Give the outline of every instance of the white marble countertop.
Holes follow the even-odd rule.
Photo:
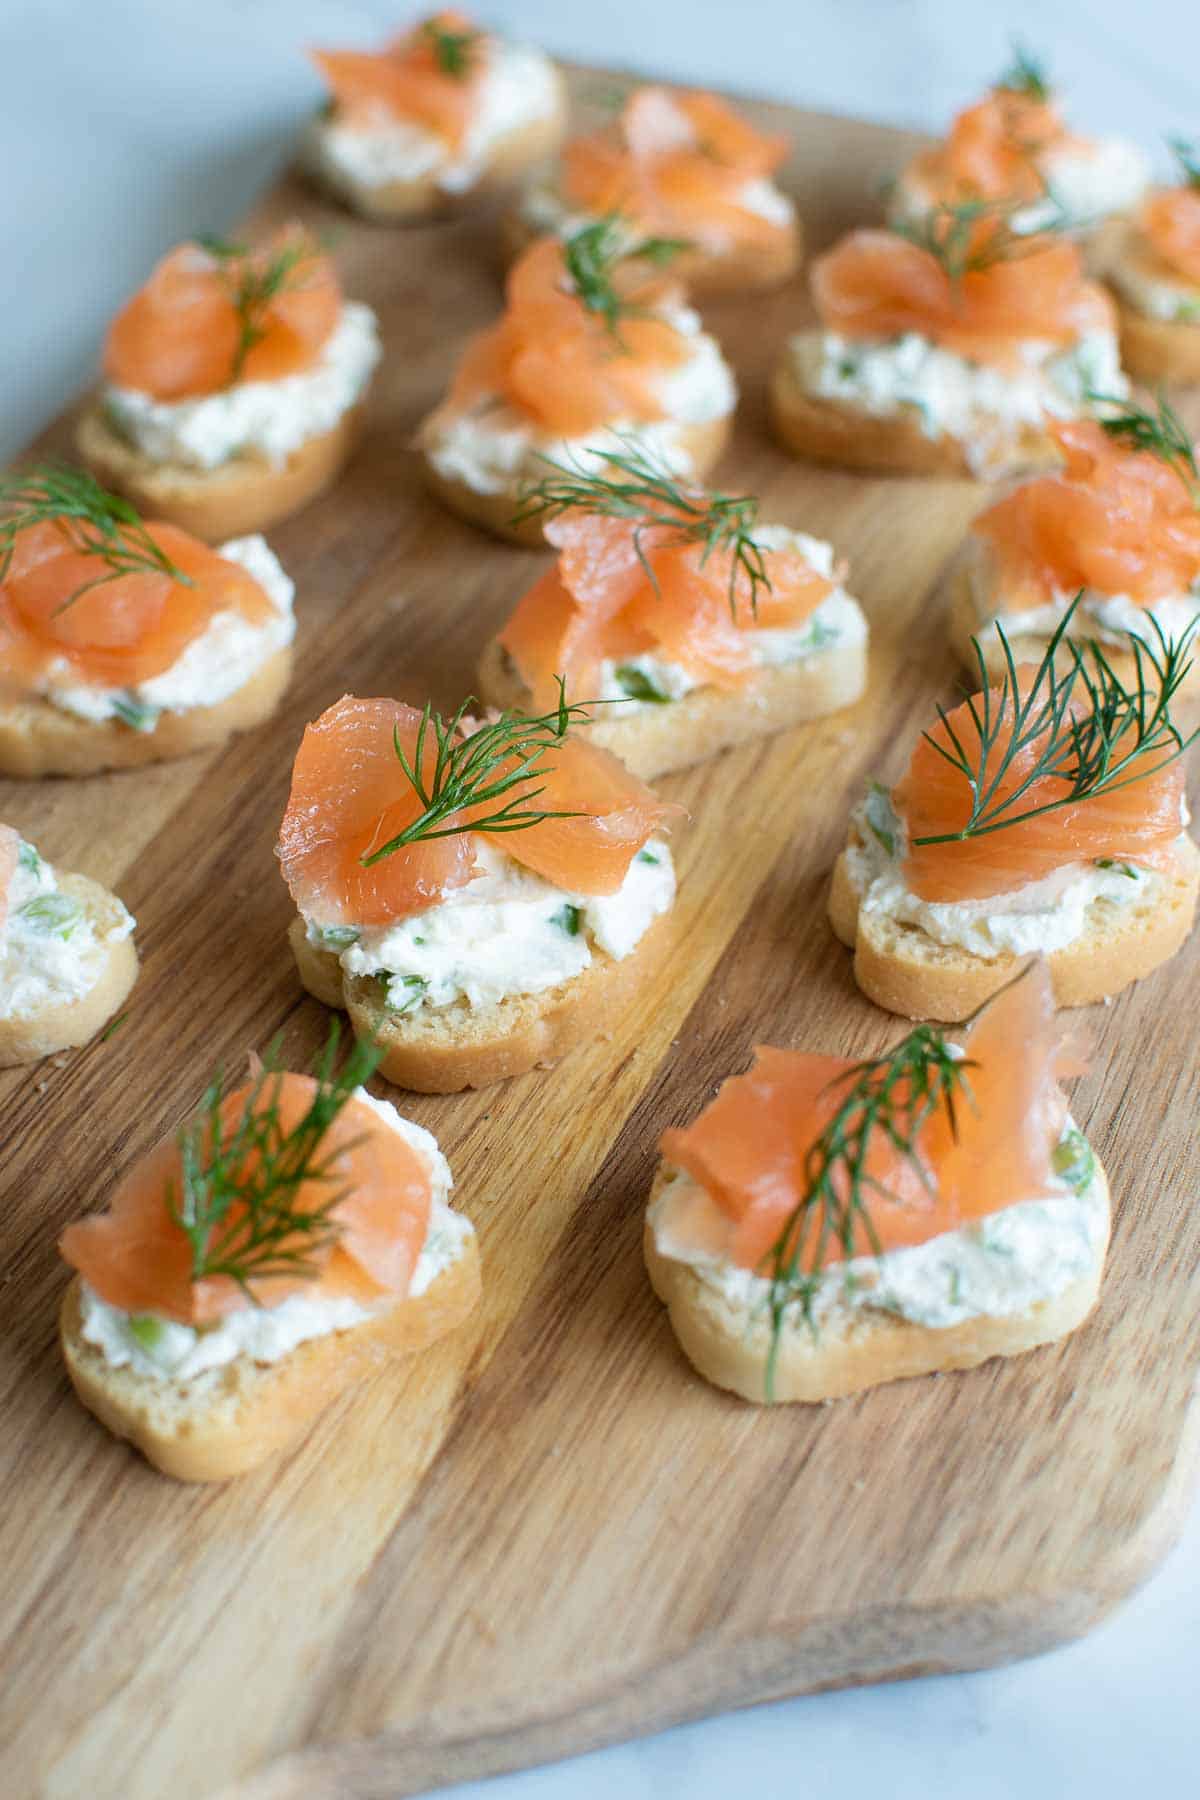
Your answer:
[[[0,0],[0,65],[6,77],[0,141],[4,349],[0,359],[0,456],[9,456],[84,383],[107,316],[163,248],[192,230],[225,228],[271,175],[317,90],[294,46],[314,41],[366,43],[408,10],[397,0]],[[589,1800],[688,1793],[690,1800],[806,1793],[905,1800],[960,1793],[976,1800],[1059,1800],[1064,1794],[1123,1800],[1135,1789],[1174,1797],[1196,1789],[1196,1697],[1200,1690],[1200,1507],[1180,1545],[1150,1585],[1082,1643],[1004,1670],[812,1697],[726,1717],[545,1769],[454,1790],[489,1800]],[[1015,0],[987,9],[933,0],[748,0],[735,10],[721,0],[612,0],[586,8],[573,0],[490,0],[478,13],[577,58],[616,62],[820,107],[935,129],[1004,62],[1013,32],[1044,54],[1070,90],[1073,116],[1084,129],[1118,126],[1153,147],[1170,130],[1195,135],[1200,15],[1182,0],[1144,0],[1135,9],[1106,0]]]

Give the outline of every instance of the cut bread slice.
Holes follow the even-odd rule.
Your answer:
[[[769,388],[769,408],[777,440],[794,455],[814,462],[884,473],[951,476],[986,479],[1053,466],[1060,460],[1052,440],[1043,428],[1025,423],[1003,427],[1004,440],[989,441],[985,468],[979,468],[970,443],[948,434],[928,436],[915,412],[875,415],[841,400],[812,394],[804,387],[790,351],[785,351],[772,373]]]
[[[362,404],[351,407],[331,429],[305,440],[279,465],[250,452],[236,455],[209,471],[153,461],[113,430],[97,400],[82,414],[75,442],[81,459],[103,486],[126,497],[145,517],[174,524],[215,545],[239,536],[260,532],[301,509],[329,487],[339,475],[360,436],[363,416]]]
[[[775,1403],[823,1401],[842,1397],[894,1380],[974,1367],[994,1357],[1017,1355],[1065,1337],[1083,1322],[1096,1302],[1104,1266],[1106,1243],[1099,1243],[1091,1267],[1058,1294],[1011,1315],[979,1315],[947,1327],[932,1327],[882,1311],[835,1308],[816,1334],[794,1308],[785,1321],[776,1361],[772,1397]],[[688,1265],[661,1252],[648,1214],[644,1236],[644,1256],[652,1288],[668,1310],[671,1325],[686,1356],[705,1380],[755,1403],[766,1403],[765,1378],[771,1346],[770,1310],[733,1296]],[[651,1194],[651,1209],[669,1173],[661,1164]],[[1108,1201],[1108,1181],[1097,1159],[1095,1177]]]
[[[631,772],[646,780],[705,761],[726,748],[766,736],[852,705],[864,692],[867,668],[867,641],[830,647],[794,662],[760,669],[734,690],[702,685],[674,701],[626,708],[618,704],[598,709],[592,722],[583,728],[590,741],[614,752]],[[504,648],[494,640],[485,650],[477,672],[480,695],[490,706],[528,712],[533,700]]]
[[[1154,319],[1136,310],[1118,290],[1116,294],[1122,363],[1132,376],[1146,384],[1188,386],[1200,385],[1200,322]]]
[[[551,110],[514,128],[496,139],[476,180],[457,192],[440,186],[436,169],[414,178],[368,184],[334,161],[326,152],[326,136],[331,117],[323,113],[312,119],[300,147],[300,168],[319,187],[363,217],[381,223],[405,223],[458,215],[510,189],[533,168],[552,157],[561,144],[566,125],[566,92],[561,72],[554,70],[555,104]]]
[[[732,245],[718,249],[693,245],[680,250],[670,259],[671,278],[679,280],[693,297],[710,298],[763,291],[780,286],[798,273],[803,257],[803,231],[798,217],[789,229],[781,229],[769,239],[752,245]],[[501,249],[506,264],[512,263],[543,232],[518,204],[507,211],[501,222]]]
[[[185,1482],[221,1482],[250,1470],[281,1450],[351,1385],[366,1380],[391,1359],[420,1353],[462,1323],[475,1305],[481,1289],[477,1242],[473,1233],[465,1239],[461,1255],[440,1272],[423,1295],[406,1299],[359,1326],[305,1341],[276,1362],[259,1363],[244,1355],[189,1382],[171,1381],[110,1364],[102,1350],[82,1337],[81,1282],[76,1276],[66,1290],[60,1312],[60,1342],[68,1373],[80,1400],[112,1434],[129,1441],[161,1472]]]
[[[59,874],[58,891],[79,903],[101,944],[96,982],[81,997],[15,1016],[0,1017],[0,1068],[21,1065],[89,1042],[117,1012],[134,986],[140,965],[131,935],[110,936],[122,924],[125,912],[117,898],[104,886],[80,874]]]
[[[526,547],[539,548],[545,544],[542,518],[533,517],[514,523],[522,508],[524,492],[529,477],[526,472],[515,472],[509,485],[499,492],[481,492],[457,476],[444,474],[437,468],[430,453],[435,412],[421,429],[420,437],[427,487],[447,508],[462,519],[509,542]],[[679,427],[675,442],[689,459],[688,478],[699,480],[713,468],[726,448],[732,427],[732,413],[706,423]]]
[[[1010,953],[986,959],[962,948],[940,944],[918,926],[862,909],[845,851],[834,866],[828,913],[835,935],[854,951],[854,978],[864,994],[884,1009],[908,1018],[962,1022],[1013,978],[1027,958]],[[1189,839],[1180,845],[1175,868],[1144,899],[1119,905],[1101,896],[1089,904],[1084,931],[1069,944],[1046,954],[1055,1000],[1060,1007],[1075,1007],[1103,1000],[1152,972],[1181,948],[1193,927],[1200,884],[1200,849]],[[851,845],[859,842],[852,826]]]
[[[462,1000],[450,1006],[401,1014],[385,1009],[379,980],[345,973],[336,955],[309,942],[303,918],[296,917],[289,930],[289,940],[303,984],[324,1005],[346,1010],[357,1037],[372,1039],[384,1050],[378,1073],[397,1086],[421,1093],[449,1093],[482,1086],[555,1063],[585,1039],[606,1036],[643,982],[647,965],[664,954],[674,929],[670,911],[654,921],[632,953],[618,961],[596,948],[592,962],[573,979],[538,993],[511,996],[491,1005],[472,1007]]]
[[[239,689],[220,702],[179,712],[163,711],[151,731],[138,731],[118,720],[88,720],[38,697],[0,702],[0,773],[17,777],[86,776],[108,769],[124,769],[172,759],[224,744],[233,734],[253,728],[272,716],[289,684],[293,660],[292,645],[285,645],[271,654]]]

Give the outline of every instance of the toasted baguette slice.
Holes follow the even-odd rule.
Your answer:
[[[997,682],[1007,673],[1004,647],[993,620],[1003,608],[998,592],[991,607],[982,599],[992,573],[986,562],[978,564],[974,555],[964,554],[954,560],[946,576],[949,598],[948,626],[951,643],[966,668],[975,676],[979,666],[973,640],[977,637],[988,676]],[[1049,634],[1032,632],[1006,636],[1016,663],[1041,664],[1049,644]],[[1103,646],[1105,658],[1123,685],[1137,687],[1138,664],[1132,652],[1107,642]],[[1176,693],[1181,702],[1200,700],[1200,659],[1194,659]],[[1067,674],[1073,659],[1065,641],[1055,656],[1056,673]],[[1078,642],[1088,638],[1089,614],[1076,614],[1080,626],[1069,634]],[[1147,664],[1145,674],[1153,675]]]
[[[939,1372],[972,1368],[996,1356],[1014,1356],[1065,1337],[1085,1320],[1097,1300],[1107,1247],[1101,1244],[1092,1267],[1055,1297],[1035,1303],[1025,1312],[1003,1316],[980,1315],[949,1327],[930,1327],[892,1315],[846,1309],[832,1313],[816,1337],[803,1319],[785,1321],[775,1369],[773,1401],[817,1403],[853,1394],[886,1382]],[[701,1278],[695,1269],[660,1252],[648,1217],[644,1237],[644,1256],[652,1288],[667,1308],[672,1328],[686,1356],[703,1378],[752,1402],[766,1403],[765,1374],[772,1340],[769,1310],[737,1302]],[[652,1204],[667,1176],[661,1165],[651,1195]],[[1108,1199],[1107,1177],[1096,1159],[1096,1178]]]
[[[183,1482],[221,1482],[248,1471],[278,1452],[351,1385],[366,1380],[391,1359],[420,1353],[463,1322],[480,1294],[480,1264],[475,1236],[469,1236],[459,1257],[439,1274],[422,1296],[404,1300],[365,1324],[304,1342],[275,1363],[257,1363],[245,1355],[186,1384],[145,1376],[127,1367],[112,1367],[99,1348],[83,1339],[79,1276],[68,1285],[60,1310],[60,1344],[70,1379],[82,1403],[118,1438],[129,1440],[158,1470]]]
[[[138,975],[139,961],[132,937],[126,936],[107,943],[96,981],[86,994],[75,1000],[48,1006],[34,1013],[0,1018],[0,1067],[18,1066],[89,1042],[116,1013],[130,993]],[[104,886],[80,874],[59,874],[59,891],[78,902],[100,938],[115,929],[121,918],[120,902]]]
[[[137,731],[117,720],[98,721],[82,718],[39,698],[0,703],[0,773],[17,777],[88,776],[103,770],[131,768],[173,759],[223,744],[236,733],[253,728],[273,715],[290,681],[293,657],[291,644],[276,650],[237,691],[218,703],[181,712],[164,711],[151,731]]]
[[[771,290],[796,276],[803,258],[803,230],[799,219],[795,218],[790,229],[782,229],[768,241],[752,245],[734,245],[718,250],[694,245],[679,251],[670,261],[671,277],[680,281],[695,298],[708,298]],[[506,211],[500,225],[500,246],[505,265],[512,263],[538,237],[544,234],[517,204]]]
[[[1116,296],[1122,365],[1137,379],[1147,384],[1189,386],[1200,384],[1200,322],[1155,319],[1139,312],[1118,292]]]
[[[829,919],[838,938],[854,950],[854,977],[863,994],[886,1010],[910,1018],[957,1022],[965,1020],[1017,973],[1026,959],[1011,953],[987,960],[958,947],[943,946],[918,927],[862,910],[844,852],[834,867],[829,904]],[[1156,902],[1148,897],[1134,905],[1118,906],[1101,897],[1088,908],[1086,928],[1077,939],[1046,956],[1056,1003],[1065,1008],[1102,1001],[1152,972],[1181,948],[1193,927],[1200,884],[1200,850],[1190,839],[1180,847],[1177,865]]]
[[[152,461],[112,430],[99,403],[93,403],[81,417],[75,442],[81,459],[104,487],[124,495],[148,518],[169,521],[211,544],[261,531],[300,510],[334,482],[360,436],[363,413],[361,404],[349,409],[330,430],[307,439],[278,466],[259,455],[240,454],[208,471]]]
[[[453,514],[508,542],[531,548],[541,548],[545,542],[542,519],[535,517],[513,523],[522,506],[526,475],[514,475],[511,485],[498,493],[480,492],[458,477],[445,475],[436,468],[426,447],[421,449],[427,487]],[[732,426],[732,413],[710,422],[680,428],[677,441],[691,459],[689,478],[701,479],[718,461],[728,442]]]
[[[586,1038],[605,1037],[644,980],[647,964],[664,954],[674,927],[670,911],[656,919],[633,952],[618,961],[597,950],[591,964],[571,980],[536,994],[511,996],[487,1007],[470,1007],[463,1001],[448,1007],[397,1014],[384,1009],[377,980],[345,974],[336,955],[309,943],[302,917],[293,921],[288,936],[303,985],[321,1003],[347,1011],[356,1036],[374,1039],[385,1051],[378,1072],[396,1086],[422,1093],[449,1093],[482,1086],[555,1063]]]
[[[597,709],[593,722],[584,727],[590,741],[614,752],[631,772],[646,780],[703,762],[729,747],[763,737],[852,705],[864,692],[867,667],[867,641],[831,647],[796,662],[760,669],[734,690],[700,686],[675,701],[628,710],[619,705]],[[480,695],[490,706],[528,712],[533,699],[502,646],[494,640],[485,651],[476,674]]]
[[[948,434],[927,436],[915,414],[875,415],[836,399],[810,394],[803,386],[790,353],[786,351],[769,378],[769,409],[777,440],[792,454],[814,462],[884,473],[990,478],[1052,466],[1060,460],[1052,440],[1043,429],[1023,424],[1015,427],[1003,453],[989,456],[986,472],[973,466],[968,442]]]
[[[401,224],[459,215],[511,188],[536,165],[551,158],[561,145],[566,123],[566,92],[561,72],[555,71],[556,101],[553,110],[514,129],[497,139],[477,180],[470,187],[453,193],[439,185],[436,170],[413,179],[369,185],[331,162],[323,153],[327,117],[319,115],[311,121],[300,146],[299,163],[302,170],[316,185],[361,216],[379,223]]]

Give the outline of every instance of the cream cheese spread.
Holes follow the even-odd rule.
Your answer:
[[[330,431],[361,397],[381,354],[377,322],[369,306],[346,301],[337,324],[312,368],[274,381],[239,381],[218,392],[175,401],[160,400],[139,390],[109,385],[102,390],[101,404],[113,430],[153,463],[204,471],[212,470],[238,455],[257,455],[276,467],[308,440]]]
[[[193,1383],[242,1356],[264,1364],[277,1362],[304,1342],[361,1325],[400,1303],[395,1296],[367,1306],[351,1298],[295,1293],[274,1306],[246,1306],[228,1314],[211,1326],[196,1328],[152,1314],[132,1314],[108,1304],[85,1283],[82,1287],[82,1337],[100,1350],[112,1367],[130,1367],[136,1374],[178,1383]],[[429,1167],[432,1190],[430,1218],[426,1236],[406,1297],[415,1298],[427,1291],[435,1279],[461,1256],[474,1231],[469,1221],[448,1204],[452,1182],[449,1168],[434,1136],[401,1116],[390,1102],[380,1101],[361,1088],[354,1096],[412,1145]]]
[[[498,144],[513,135],[556,116],[560,105],[560,82],[553,63],[540,49],[495,38],[487,39],[486,66],[476,94],[476,105],[461,146],[451,146],[445,139],[413,122],[389,118],[365,126],[322,114],[311,123],[302,152],[306,164],[332,187],[352,198],[355,192],[431,178],[448,194],[468,192],[486,172]]]
[[[257,535],[226,542],[217,553],[245,569],[264,591],[272,606],[274,615],[260,624],[234,611],[217,613],[168,670],[123,690],[78,682],[66,658],[48,666],[34,690],[57,708],[95,722],[119,719],[135,730],[152,731],[161,712],[181,713],[218,704],[243,687],[271,656],[291,642],[295,634],[294,586],[265,540]]]
[[[61,890],[54,868],[23,840],[7,892],[7,916],[0,928],[0,1019],[24,1018],[52,1006],[67,1005],[84,997],[100,978],[112,945],[131,936],[136,922],[118,901],[114,918],[99,930],[77,899]]]
[[[908,850],[904,826],[885,787],[874,783],[852,817],[854,831],[846,855],[848,872],[864,914],[877,914],[901,924],[916,926],[937,943],[964,950],[983,959],[1056,951],[1076,940],[1088,927],[1091,909],[1099,905],[1120,908],[1154,903],[1167,878],[1115,853],[1103,865],[1074,863],[1008,893],[963,902],[937,902],[921,899],[905,885],[902,865]]]
[[[1069,418],[1086,412],[1091,391],[1122,398],[1129,386],[1121,370],[1116,335],[1091,332],[1066,349],[1049,342],[1023,343],[1019,368],[1004,370],[967,359],[912,332],[890,339],[850,339],[834,332],[808,331],[791,339],[791,352],[798,379],[808,393],[845,403],[878,418],[908,413],[928,437],[950,436],[962,440],[972,466],[981,473],[1001,458],[1016,429],[1043,424],[1046,415]]]
[[[542,992],[582,974],[598,952],[620,961],[634,950],[656,917],[669,910],[675,899],[675,875],[667,844],[653,838],[634,856],[620,890],[607,896],[572,895],[552,885],[482,838],[475,844],[479,873],[468,884],[447,894],[437,906],[384,927],[331,927],[307,920],[308,940],[336,954],[348,974],[381,978],[388,1008],[400,1014],[464,1003],[473,1008],[494,1006],[510,996]]]

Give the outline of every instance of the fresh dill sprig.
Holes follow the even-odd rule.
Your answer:
[[[241,380],[247,358],[268,333],[268,310],[281,295],[302,285],[306,269],[319,252],[307,234],[297,234],[264,259],[249,247],[214,235],[202,235],[195,240],[225,269],[239,330],[229,377],[229,386]]]
[[[326,1134],[356,1090],[372,1076],[383,1053],[374,1043],[356,1042],[340,1074],[334,1071],[340,1033],[336,1020],[313,1070],[316,1086],[307,1110],[294,1127],[285,1128],[279,1104],[282,1076],[273,1045],[249,1088],[240,1116],[230,1130],[222,1120],[222,1076],[218,1070],[206,1092],[198,1114],[179,1134],[181,1169],[179,1188],[168,1187],[165,1204],[190,1243],[192,1282],[225,1276],[255,1300],[250,1283],[275,1277],[314,1278],[319,1272],[319,1258],[335,1243],[341,1229],[334,1213],[348,1191],[337,1186],[339,1161],[354,1144],[342,1144],[331,1157],[322,1153]],[[327,1184],[330,1194],[316,1206],[296,1204],[302,1185]]]
[[[999,89],[1017,94],[1038,102],[1050,100],[1052,88],[1044,63],[1017,39],[1011,42],[1011,62],[994,85]]]
[[[552,518],[571,510],[635,521],[634,548],[650,582],[657,588],[657,581],[642,541],[645,532],[663,533],[658,542],[701,545],[701,566],[715,553],[729,554],[729,605],[736,620],[739,576],[748,584],[751,612],[756,615],[759,590],[772,591],[762,544],[755,536],[759,503],[755,497],[700,492],[684,487],[665,465],[654,461],[649,451],[631,438],[622,438],[620,450],[597,450],[592,467],[559,465],[545,458],[550,474],[523,490],[517,521]]]
[[[409,825],[378,848],[360,857],[360,865],[370,867],[412,843],[472,832],[498,834],[529,828],[546,820],[586,816],[577,812],[538,810],[532,804],[544,793],[544,778],[553,771],[543,758],[563,739],[573,722],[587,720],[591,704],[568,704],[561,676],[557,709],[532,718],[505,712],[465,736],[460,727],[474,699],[469,697],[448,720],[424,706],[411,762],[395,730],[392,744],[405,779],[421,803],[421,812]],[[480,807],[497,809],[481,817],[455,822],[454,814]],[[425,778],[425,751],[432,735],[433,772]]]
[[[1185,425],[1168,400],[1164,390],[1160,390],[1155,412],[1139,407],[1136,402],[1094,392],[1086,395],[1090,406],[1107,409],[1098,415],[1098,421],[1105,432],[1127,444],[1133,449],[1154,455],[1174,471],[1187,486],[1195,504],[1200,507],[1200,475],[1194,443]]]
[[[440,72],[456,80],[464,80],[471,75],[481,34],[474,30],[457,31],[444,27],[436,17],[424,22],[421,28],[423,36],[429,41],[436,64]]]
[[[771,1343],[765,1374],[765,1398],[773,1401],[776,1369],[787,1309],[798,1302],[810,1329],[817,1331],[812,1308],[828,1252],[837,1244],[847,1259],[854,1255],[860,1226],[876,1256],[882,1252],[870,1215],[871,1197],[893,1197],[869,1171],[870,1155],[880,1142],[888,1144],[915,1169],[925,1188],[931,1189],[931,1176],[921,1159],[919,1138],[932,1115],[944,1111],[953,1134],[957,1135],[956,1106],[962,1094],[969,1092],[968,1075],[974,1065],[949,1044],[942,1030],[920,1024],[883,1056],[853,1065],[830,1087],[846,1086],[835,1111],[804,1154],[801,1197],[766,1258],[770,1291]]]
[[[1200,141],[1187,139],[1177,134],[1167,137],[1168,145],[1180,168],[1186,186],[1200,189]]]
[[[87,471],[48,462],[23,472],[0,476],[0,581],[6,579],[12,564],[18,534],[39,524],[60,524],[76,552],[96,559],[106,572],[82,585],[60,603],[59,612],[94,589],[131,574],[159,574],[186,587],[194,584],[150,535],[135,508],[128,501],[103,489]]]
[[[687,246],[686,241],[662,237],[632,238],[627,224],[615,213],[607,214],[574,231],[564,242],[563,251],[567,274],[584,309],[600,316],[611,335],[619,342],[621,320],[644,315],[644,310],[620,294],[613,280],[617,266],[628,260],[643,260],[661,267]]]
[[[968,749],[942,706],[937,711],[947,742],[925,732],[926,741],[966,782],[972,799],[968,819],[957,831],[913,837],[913,847],[955,842],[986,835],[1080,802],[1114,792],[1160,771],[1189,747],[1198,733],[1183,737],[1171,718],[1170,704],[1189,671],[1194,625],[1178,639],[1168,640],[1152,616],[1158,647],[1131,634],[1128,641],[1137,672],[1129,686],[1120,679],[1099,643],[1092,641],[1081,647],[1066,635],[1081,593],[1064,613],[1026,692],[1022,695],[1010,643],[1001,625],[996,624],[1006,663],[998,698],[994,695],[980,641],[973,638],[981,689],[966,702],[979,742]],[[1022,804],[1036,784],[1048,780],[1066,785],[1053,799]],[[1033,751],[1027,772],[1005,793],[1004,785],[1023,753]],[[1061,650],[1067,652],[1067,668],[1061,667]]]
[[[967,274],[980,273],[1000,263],[1022,258],[1044,248],[1044,237],[1060,229],[1065,222],[1061,206],[1043,185],[1046,204],[1056,209],[1053,215],[1042,218],[1035,229],[1018,230],[1014,224],[1015,214],[1028,206],[1028,201],[973,199],[940,203],[915,220],[898,220],[891,229],[932,256],[956,287]]]

